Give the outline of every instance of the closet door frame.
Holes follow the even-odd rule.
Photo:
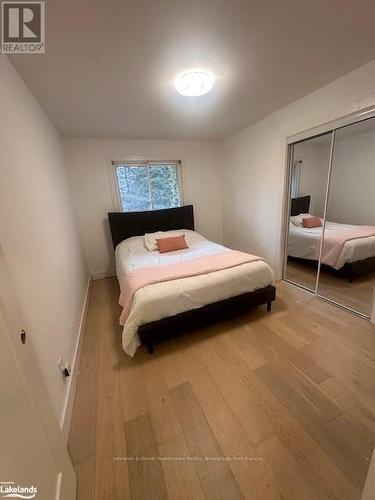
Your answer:
[[[332,166],[334,150],[336,133],[337,129],[333,129],[331,133],[330,155],[329,156],[328,171],[326,189],[324,206],[323,217],[322,235],[320,241],[320,246],[318,264],[316,280],[316,284],[314,293],[321,298],[325,298],[319,294],[319,282],[321,267],[321,261],[322,257],[326,224],[327,213],[331,182]]]
[[[372,311],[369,316],[353,309],[334,300],[319,294],[319,280],[326,222],[326,218],[329,198],[336,131],[347,126],[355,124],[375,117],[375,107],[371,106],[345,116],[299,133],[287,137],[286,142],[286,164],[284,188],[284,193],[283,236],[283,240],[281,249],[282,253],[282,279],[285,281],[305,290],[326,302],[333,304],[358,316],[362,317],[375,323],[375,291],[374,291],[371,305]],[[312,290],[286,277],[287,253],[289,226],[289,217],[291,205],[291,198],[290,194],[291,188],[293,156],[294,144],[327,133],[332,133],[331,140],[324,208],[322,234],[315,286],[315,290]]]

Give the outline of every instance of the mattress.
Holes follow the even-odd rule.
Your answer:
[[[289,256],[312,260],[316,260],[319,253],[322,231],[322,227],[314,228],[306,228],[289,223],[288,251]],[[337,262],[337,269],[342,268],[345,264],[362,260],[375,256],[375,236],[346,241]],[[347,224],[342,224],[334,222],[326,222],[326,232],[335,232],[354,228],[355,226]]]
[[[212,303],[268,286],[273,282],[273,273],[269,265],[263,261],[256,261],[230,268],[200,275],[173,280],[166,282],[148,285],[136,291],[133,300],[131,310],[123,329],[122,340],[123,349],[129,356],[134,356],[140,341],[137,333],[138,327],[144,324],[200,307]],[[161,254],[157,251],[148,251],[144,245],[144,240],[142,236],[129,238],[118,245],[115,252],[117,277],[121,288],[126,273],[147,267],[162,266],[195,259],[228,251],[226,247],[212,242],[195,232],[188,230],[172,231],[185,234],[189,249]]]

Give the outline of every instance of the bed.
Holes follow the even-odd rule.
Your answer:
[[[152,283],[137,290],[133,297],[130,312],[124,324],[122,339],[124,351],[133,357],[139,345],[145,345],[151,355],[155,345],[159,342],[231,316],[252,306],[267,304],[267,310],[271,311],[271,303],[276,298],[272,269],[260,259],[232,267],[192,276],[184,276],[164,282]],[[194,231],[194,208],[190,205],[171,209],[131,213],[108,213],[109,221],[116,260],[116,272],[122,292],[125,278],[135,271],[146,271],[185,262],[196,262],[206,259],[212,260],[216,257],[231,251],[222,246],[208,240]],[[161,254],[157,251],[148,251],[144,245],[144,234],[158,231],[171,231],[175,234],[185,234],[189,249]]]
[[[334,267],[330,266],[326,264],[322,264],[322,268],[337,275],[340,275],[352,281],[354,277],[375,270],[375,236],[355,239],[346,241]],[[310,265],[317,265],[318,261],[317,257],[320,247],[322,232],[322,227],[306,228],[289,222],[288,251],[288,258],[301,262],[305,262]],[[291,202],[291,218],[300,214],[308,214],[310,206],[310,196],[293,198]],[[345,231],[349,231],[359,226],[326,221],[326,235],[332,235]]]

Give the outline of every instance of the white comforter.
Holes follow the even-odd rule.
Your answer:
[[[273,282],[273,274],[271,268],[263,261],[256,261],[235,267],[193,277],[183,278],[162,283],[152,284],[140,289],[135,293],[130,314],[124,326],[122,338],[123,350],[133,357],[140,343],[137,333],[137,328],[141,325],[203,306],[227,298],[268,286]],[[190,248],[161,255],[158,251],[149,252],[145,247],[143,237],[132,237],[119,244],[116,249],[116,273],[121,287],[126,272],[132,271],[146,267],[161,266],[225,252],[227,248],[209,241],[197,233],[189,230],[174,231],[185,235]]]
[[[322,229],[321,227],[313,228],[305,228],[301,226],[297,226],[290,222],[289,226],[288,249],[288,256],[297,257],[307,259],[316,260],[317,250],[317,246],[319,252]],[[339,257],[337,265],[338,270],[347,263],[358,261],[375,256],[375,236],[346,241]],[[352,228],[356,226],[332,222],[326,222],[326,232],[334,232]]]

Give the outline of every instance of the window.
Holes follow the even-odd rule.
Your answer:
[[[300,179],[301,167],[303,162],[302,160],[298,160],[293,162],[292,168],[291,181],[291,197],[293,198],[298,197],[299,193],[299,189]]]
[[[124,212],[154,210],[181,206],[181,196],[180,175],[179,170],[180,166],[179,162],[113,162],[114,176],[117,185],[117,189],[120,206]]]

